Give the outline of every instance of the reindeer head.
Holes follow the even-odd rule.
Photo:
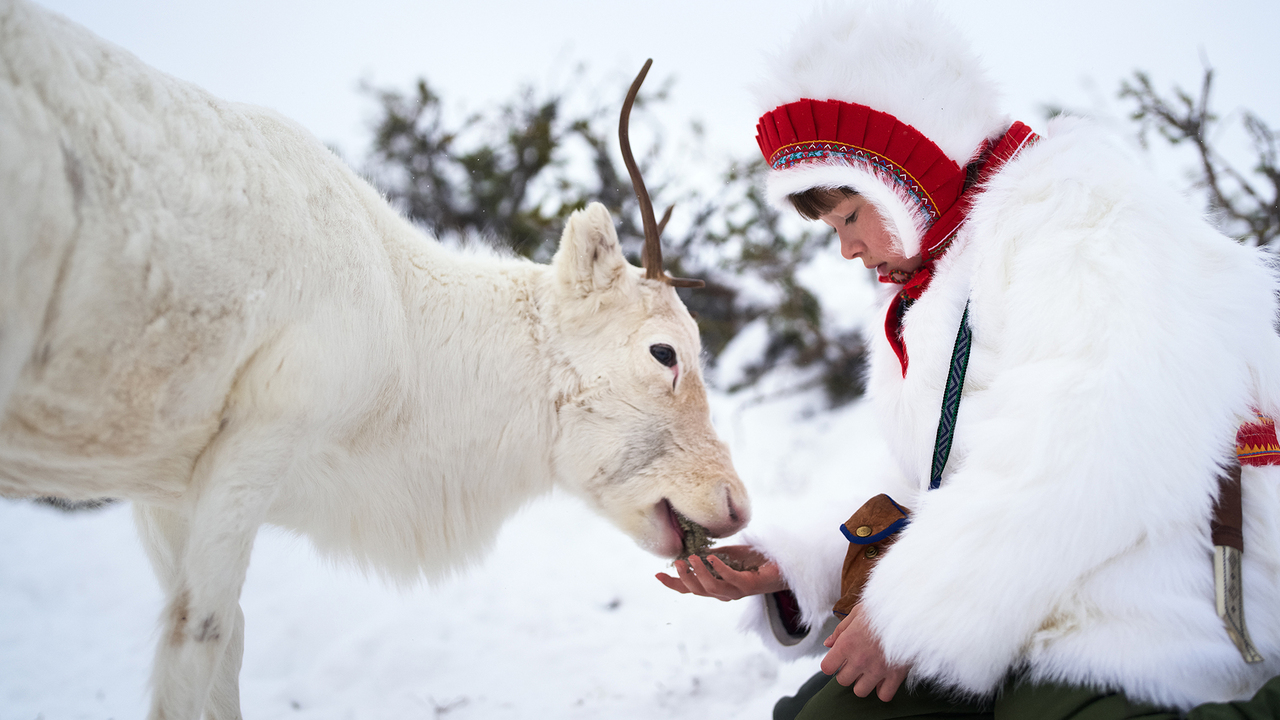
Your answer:
[[[662,556],[676,556],[683,548],[677,513],[705,527],[713,537],[736,533],[749,520],[749,501],[725,447],[712,428],[700,364],[701,345],[696,325],[674,290],[674,285],[700,287],[701,281],[671,279],[662,271],[658,224],[629,147],[627,125],[630,108],[650,63],[646,63],[624,102],[619,132],[624,156],[639,198],[646,236],[643,271],[625,261],[611,218],[605,207],[596,203],[569,217],[553,264],[555,346],[560,354],[555,368],[560,432],[552,452],[559,479],[647,549]]]

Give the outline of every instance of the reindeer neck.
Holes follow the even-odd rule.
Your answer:
[[[552,488],[551,453],[557,430],[544,347],[545,332],[536,292],[545,267],[528,262],[466,255],[449,251],[415,233],[389,243],[389,256],[403,286],[407,358],[401,379],[407,400],[396,411],[403,419],[379,424],[397,436],[395,459],[380,461],[405,491],[378,492],[360,502],[398,528],[396,536],[354,543],[357,556],[398,576],[424,571],[429,577],[476,558],[492,542],[502,522],[522,505]],[[381,485],[385,480],[369,477],[368,482]]]

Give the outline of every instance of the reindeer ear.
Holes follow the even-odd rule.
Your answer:
[[[593,203],[586,208],[573,213],[567,221],[558,250],[552,261],[560,286],[576,295],[583,296],[588,294],[608,291],[631,279],[629,271],[631,267],[622,253],[610,214],[601,203]]]

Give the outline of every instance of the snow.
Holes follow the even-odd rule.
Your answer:
[[[267,527],[258,536],[241,602],[248,628],[240,686],[246,718],[348,719],[405,718],[646,718],[769,717],[773,703],[817,671],[818,658],[782,663],[757,638],[738,630],[743,605],[675,594],[652,577],[669,568],[666,561],[646,553],[575,498],[555,492],[527,506],[504,526],[493,553],[479,565],[444,581],[403,591],[318,557],[307,541]],[[15,720],[142,717],[148,708],[148,674],[163,601],[124,502],[96,511],[68,513],[28,502],[0,501],[0,615],[0,718]],[[815,394],[763,403],[713,393],[713,418],[753,496],[756,524],[805,521],[805,509],[838,498],[854,507],[860,502],[854,469],[885,463],[884,456],[871,450],[874,432],[866,406],[856,404],[828,414]]]

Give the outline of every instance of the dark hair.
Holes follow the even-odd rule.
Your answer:
[[[808,220],[817,220],[830,211],[847,197],[860,194],[849,186],[840,187],[815,187],[796,193],[791,194],[786,197],[799,213]]]

